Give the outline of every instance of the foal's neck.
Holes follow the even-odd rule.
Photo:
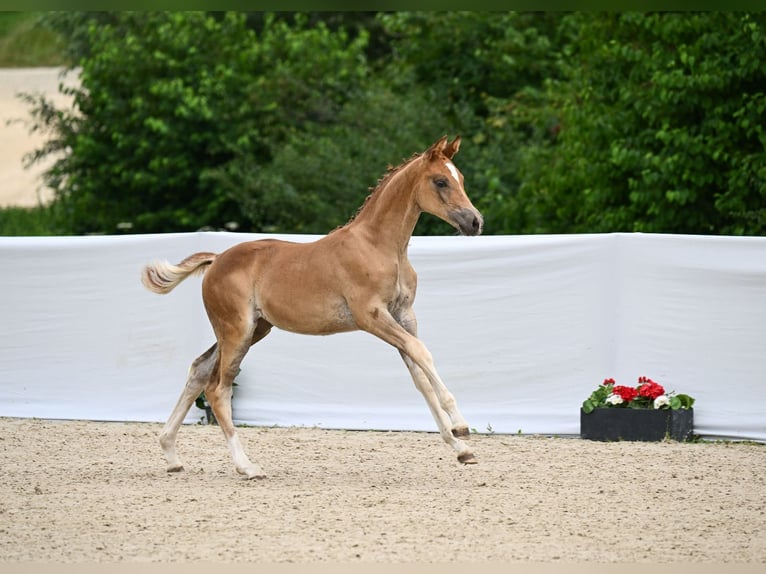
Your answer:
[[[405,252],[421,211],[415,200],[415,192],[414,188],[417,174],[410,168],[411,164],[404,169],[398,170],[383,181],[370,196],[350,225],[364,230],[368,235],[374,239],[376,246],[382,247],[390,246],[401,254]]]

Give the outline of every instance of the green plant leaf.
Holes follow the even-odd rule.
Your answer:
[[[688,395],[684,394],[678,394],[673,398],[677,398],[681,404],[681,408],[685,408],[687,409],[692,408],[695,402],[694,398]]]

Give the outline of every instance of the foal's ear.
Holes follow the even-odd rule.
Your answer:
[[[436,159],[440,153],[444,153],[444,149],[446,145],[447,141],[447,136],[443,136],[429,148],[426,152],[428,159],[432,161]]]
[[[459,134],[451,143],[447,144],[443,151],[445,156],[450,159],[458,152],[460,145],[461,139]]]

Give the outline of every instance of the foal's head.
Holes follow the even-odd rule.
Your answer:
[[[421,172],[415,186],[415,200],[421,210],[436,216],[453,226],[463,235],[478,235],[482,232],[483,219],[466,194],[463,185],[463,176],[452,162],[452,158],[459,149],[460,137],[448,143],[446,135],[431,146],[419,159]]]

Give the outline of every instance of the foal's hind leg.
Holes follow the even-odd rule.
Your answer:
[[[271,324],[263,320],[256,320],[256,328],[235,338],[230,331],[228,340],[219,340],[220,350],[220,363],[218,379],[211,379],[205,389],[206,396],[222,430],[226,438],[237,472],[244,475],[249,479],[258,478],[264,478],[265,474],[260,466],[250,461],[245,452],[233,423],[231,402],[233,381],[239,370],[240,365],[250,346],[264,337],[270,332]]]
[[[194,361],[190,367],[185,387],[160,436],[160,443],[168,464],[167,468],[168,472],[177,472],[183,470],[183,466],[177,454],[175,444],[178,431],[190,408],[208,381],[213,377],[218,358],[217,345],[215,344]]]

